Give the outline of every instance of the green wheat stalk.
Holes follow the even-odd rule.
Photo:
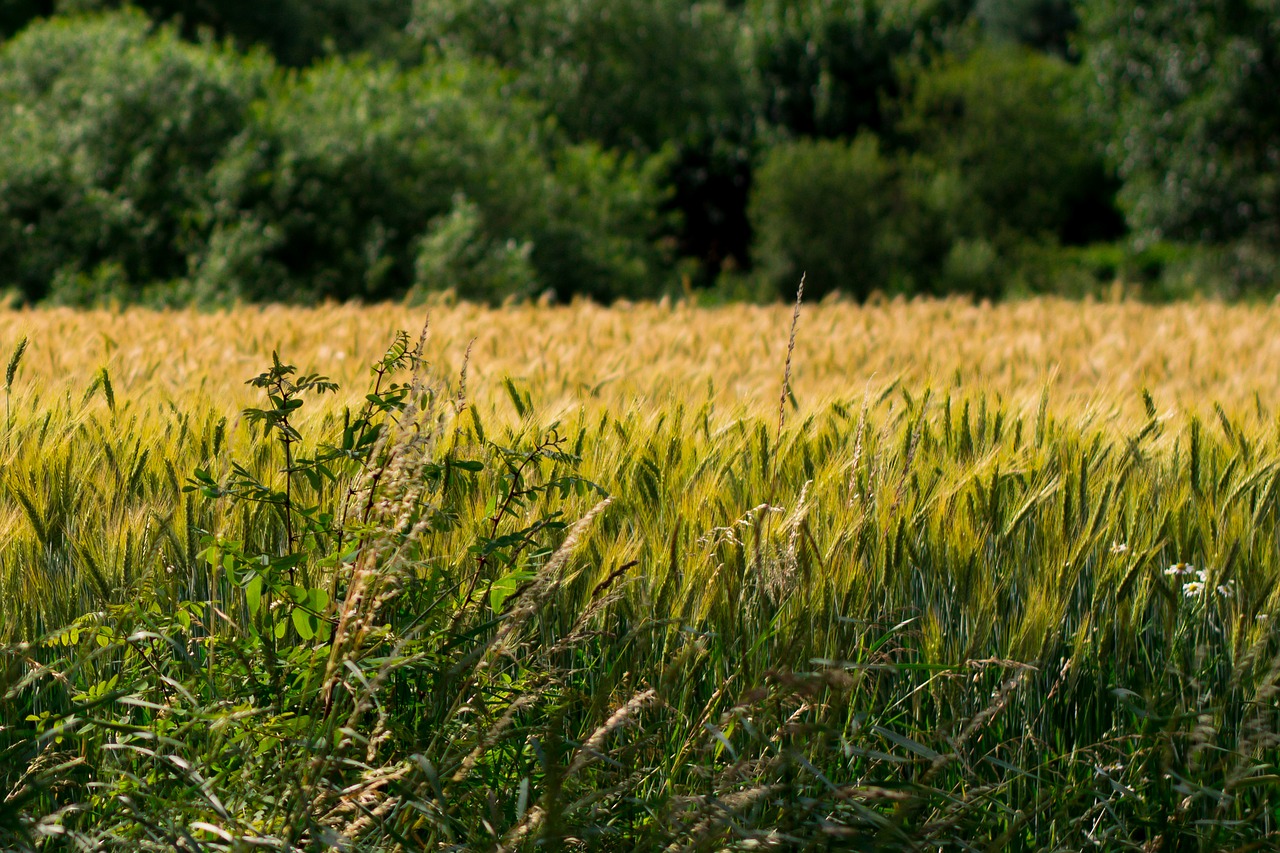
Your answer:
[[[6,443],[11,429],[11,410],[10,401],[13,382],[22,359],[25,353],[28,343],[28,337],[24,336],[17,345],[8,363],[5,374],[6,416]]]

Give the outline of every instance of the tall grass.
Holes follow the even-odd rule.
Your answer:
[[[690,319],[652,306],[612,315],[595,309],[486,315],[475,331],[497,337],[536,316],[602,334],[595,369],[548,356],[541,382],[496,380],[479,339],[459,395],[459,361],[443,369],[405,339],[358,372],[337,359],[339,381],[381,364],[369,397],[347,385],[332,398],[232,389],[211,369],[181,381],[182,355],[148,373],[113,351],[98,383],[89,369],[38,388],[31,374],[56,360],[33,324],[0,479],[0,677],[0,838],[36,848],[327,849],[739,848],[1228,849],[1276,843],[1278,700],[1280,429],[1265,395],[1271,376],[1239,376],[1208,355],[1171,366],[1155,393],[1099,398],[1061,369],[1058,385],[975,383],[964,333],[952,358],[928,369],[885,346],[878,356],[899,370],[854,385],[814,352],[863,315],[841,305],[807,311],[779,424],[776,387],[787,352],[784,315],[743,310]],[[923,340],[950,323],[1023,340],[1036,312],[1065,313],[1066,328],[1189,328],[1195,317],[1172,309],[1031,304],[996,310],[929,304],[872,309],[915,317]],[[723,360],[695,366],[689,340],[668,323],[721,329]],[[734,328],[771,328],[772,350],[760,365],[736,362]],[[1230,321],[1259,332],[1269,315],[1207,307],[1202,327]],[[319,334],[267,312],[277,338],[316,348]],[[1160,396],[1209,386],[1222,376],[1225,404]],[[276,420],[227,412],[226,402],[288,415],[288,443]],[[1134,335],[1127,372],[1165,344]],[[336,310],[330,347],[366,318]],[[633,375],[602,384],[611,357],[633,359]],[[725,386],[766,390],[738,406],[726,402]],[[510,344],[522,352],[545,331],[532,324]],[[23,315],[41,323],[76,324],[79,315]],[[209,320],[174,314],[172,325],[192,329]],[[1089,353],[1063,351],[1063,364],[1086,364]],[[638,354],[608,349],[632,334]],[[667,390],[639,397],[645,380]]]

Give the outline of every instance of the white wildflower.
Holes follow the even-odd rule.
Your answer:
[[[1125,553],[1129,550],[1129,546],[1125,543],[1117,541],[1113,541],[1109,552],[1114,555],[1120,555]]]
[[[1184,576],[1192,574],[1195,570],[1194,565],[1179,562],[1170,566],[1165,571],[1165,575]]]
[[[1233,581],[1227,581],[1226,583],[1218,585],[1216,589],[1219,595],[1223,597],[1230,598],[1234,596]]]
[[[1205,587],[1204,583],[1199,581],[1193,581],[1184,584],[1183,589],[1184,596],[1189,597],[1195,597],[1201,595]]]

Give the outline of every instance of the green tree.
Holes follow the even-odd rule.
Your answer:
[[[887,241],[887,221],[894,206],[895,168],[881,153],[878,139],[866,133],[851,142],[836,140],[805,140],[781,143],[769,150],[757,172],[750,207],[751,219],[758,241],[756,249],[759,272],[771,281],[781,295],[794,290],[802,274],[806,277],[806,294],[818,297],[837,289],[861,298],[893,286],[897,264]]]
[[[1085,59],[1096,85],[1095,109],[1111,126],[1108,156],[1124,182],[1119,198],[1142,244],[1167,239],[1214,243],[1244,241],[1274,252],[1280,249],[1280,3],[1275,0],[1177,0],[1156,4],[1125,0],[1088,0],[1083,8]]]
[[[410,31],[432,52],[481,58],[511,72],[510,89],[542,103],[574,142],[592,142],[645,157],[667,149],[672,155],[666,180],[674,190],[666,206],[683,220],[668,237],[677,243],[680,253],[702,259],[711,274],[729,257],[745,263],[749,233],[745,215],[750,165],[755,150],[754,91],[738,15],[717,0],[552,0],[531,4],[520,0],[417,0]]]
[[[249,299],[388,298],[411,289],[459,288],[468,297],[493,298],[546,287],[605,298],[643,293],[650,283],[652,212],[658,204],[650,176],[622,157],[560,144],[558,135],[543,124],[537,106],[503,92],[501,76],[458,60],[405,71],[391,65],[334,59],[289,78],[256,106],[244,131],[214,171],[206,218],[213,232],[207,250],[196,259],[193,273],[196,289],[205,299],[238,295]]]
[[[232,39],[239,47],[264,46],[281,64],[302,66],[326,55],[367,51],[382,55],[397,53],[399,38],[409,18],[410,0],[277,0],[271,4],[249,0],[55,0],[59,14],[120,8],[125,5],[136,5],[157,21],[172,23],[189,39],[206,31],[218,38]]]
[[[143,14],[134,11],[88,18],[57,18],[31,26],[0,48],[0,278],[32,300],[46,296],[53,281],[71,286],[81,277],[101,273],[116,283],[165,281],[185,274],[188,256],[204,238],[194,215],[208,192],[208,175],[229,141],[242,130],[251,103],[264,92],[275,72],[273,64],[262,55],[243,56],[221,46],[187,44],[169,27],[155,28]]]
[[[1080,24],[1077,9],[1080,0],[976,0],[973,14],[983,33],[994,42],[1020,44],[1065,58],[1075,55],[1070,40]]]
[[[505,91],[503,75],[457,60],[406,71],[389,64],[331,59],[298,73],[282,74],[264,52],[243,56],[229,46],[186,43],[170,25],[156,27],[142,12],[134,11],[56,19],[30,26],[0,49],[0,278],[32,301],[48,297],[79,302],[149,296],[217,303],[238,299],[384,298],[448,287],[475,298],[492,299],[554,287],[560,295],[638,296],[653,287],[657,159],[641,161],[588,144],[568,145],[536,105]]]
[[[860,299],[874,292],[1000,294],[1031,246],[1050,251],[1059,244],[1114,238],[1123,226],[1112,204],[1113,189],[1103,166],[1096,129],[1089,123],[1076,91],[1077,69],[1057,58],[1014,46],[987,46],[964,57],[947,54],[910,77],[903,100],[890,112],[900,147],[886,154],[872,134],[862,133],[853,141],[798,140],[777,146],[764,156],[750,207],[761,273],[783,293],[806,271],[809,293],[820,294],[837,288]]]
[[[961,204],[952,214],[965,236],[982,238],[1007,249],[1012,241],[1046,238],[1072,243],[1115,238],[1122,227],[1112,203],[1114,190],[1102,160],[1100,131],[1087,117],[1080,91],[1079,70],[1055,57],[1012,46],[981,47],[964,58],[950,54],[914,77],[902,104],[896,130],[911,149],[932,163],[935,169],[957,175],[964,187]]]
[[[736,19],[721,3],[684,0],[552,0],[534,4],[518,0],[416,0],[410,30],[430,50],[486,58],[515,73],[510,85],[516,90],[546,104],[574,141],[594,140],[608,147],[651,153],[671,143],[714,137],[736,130],[749,107],[745,58],[741,53]]]
[[[901,67],[919,67],[957,37],[972,8],[972,0],[747,0],[744,13],[751,46],[753,67],[763,89],[763,112],[767,122],[791,135],[830,137],[852,136],[864,128],[883,135],[888,129],[883,106],[900,92]]]

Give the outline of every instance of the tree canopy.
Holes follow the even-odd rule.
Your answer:
[[[0,0],[0,288],[20,300],[395,298],[444,288],[489,301],[541,293],[609,299],[707,287],[726,294],[786,294],[808,268],[816,290],[999,294],[1031,287],[1083,292],[1123,277],[1157,297],[1169,275],[1226,295],[1276,287],[1280,253],[1280,0],[1006,0],[332,0],[260,4],[223,0]]]

